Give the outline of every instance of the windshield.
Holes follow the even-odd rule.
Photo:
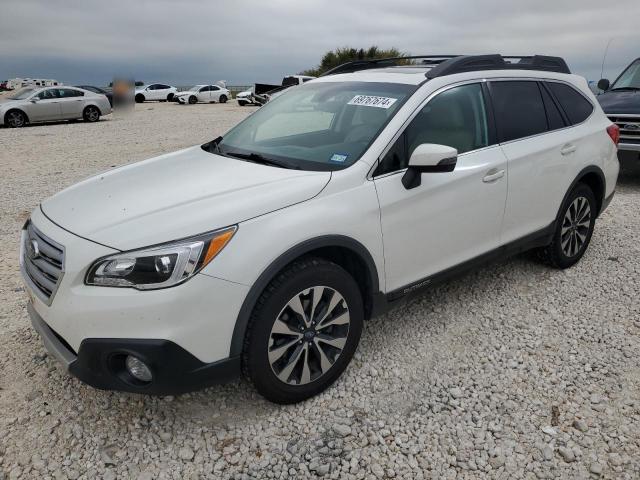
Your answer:
[[[640,89],[640,60],[637,60],[630,65],[625,70],[615,82],[611,89]]]
[[[418,87],[412,85],[366,82],[323,82],[306,84],[291,89],[269,102],[231,130],[217,145],[217,153],[229,156],[246,156],[253,154],[253,160],[278,160],[289,167],[307,170],[337,170],[348,167],[357,161],[404,102]]]
[[[25,99],[35,92],[37,90],[33,88],[23,88],[10,95],[8,98],[12,100],[20,100]]]

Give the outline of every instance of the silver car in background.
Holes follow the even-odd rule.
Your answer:
[[[105,95],[74,87],[59,87],[28,87],[21,89],[7,97],[0,99],[0,125],[5,125],[14,128],[21,127],[29,123],[82,119],[88,122],[95,122],[99,120],[100,116],[110,114],[112,110],[109,101]]]

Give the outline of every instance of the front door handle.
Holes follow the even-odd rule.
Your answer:
[[[483,180],[484,183],[490,183],[495,181],[503,177],[505,173],[505,169],[499,170],[498,170],[494,168],[494,169],[489,170]]]
[[[562,155],[567,155],[572,153],[575,152],[577,147],[575,145],[571,144],[565,144],[560,151]]]

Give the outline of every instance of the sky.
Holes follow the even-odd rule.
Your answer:
[[[412,54],[466,54],[499,53],[507,55],[547,54],[565,57],[572,71],[593,80],[599,80],[605,48],[609,45],[604,71],[605,76],[613,80],[631,60],[640,56],[640,0],[456,0],[153,0],[0,0],[0,79],[19,77],[53,78],[68,84],[107,85],[114,75],[132,76],[147,83],[162,82],[180,86],[226,80],[229,85],[249,85],[255,82],[276,83],[284,76],[316,66],[326,51],[342,46],[396,48]]]

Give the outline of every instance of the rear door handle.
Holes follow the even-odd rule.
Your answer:
[[[505,173],[505,169],[499,170],[498,170],[494,168],[494,169],[489,170],[483,180],[484,183],[490,183],[495,181],[503,177]]]
[[[572,144],[565,144],[560,151],[562,155],[567,155],[572,153],[576,151],[576,146]]]

